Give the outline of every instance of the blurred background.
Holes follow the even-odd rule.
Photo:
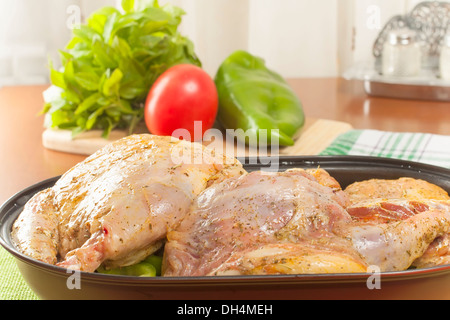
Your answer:
[[[286,78],[301,77],[332,77],[339,76],[355,62],[371,60],[373,43],[386,22],[394,15],[405,14],[421,1],[414,0],[321,0],[317,1],[305,0],[170,0],[171,3],[182,8],[186,11],[180,31],[194,42],[196,51],[203,63],[204,68],[213,76],[222,61],[232,52],[237,49],[243,49],[264,58],[268,65]],[[102,6],[120,6],[120,0],[0,0],[0,85],[37,84],[49,83],[47,66],[49,58],[57,63],[59,59],[57,51],[65,46],[71,36],[71,27],[74,23],[81,22],[91,13]],[[160,5],[170,1],[160,0]]]

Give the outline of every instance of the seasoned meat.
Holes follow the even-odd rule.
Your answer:
[[[379,200],[394,199],[404,199],[413,201],[417,201],[429,199],[438,200],[450,200],[448,193],[440,187],[436,185],[420,179],[408,178],[401,178],[390,180],[378,179],[372,179],[354,183],[348,186],[345,191],[349,198],[351,205],[369,200],[381,199]]]
[[[385,233],[393,226],[381,226],[385,224],[390,224],[405,220],[412,221],[418,221],[414,232],[428,224],[432,225],[437,221],[431,221],[423,217],[435,214],[444,214],[444,221],[450,211],[450,198],[447,192],[438,186],[419,179],[407,178],[402,178],[395,180],[389,180],[375,179],[354,183],[344,190],[349,197],[350,203],[347,210],[354,220],[368,224],[378,224],[377,228],[367,226],[366,229],[384,228],[381,232]],[[448,264],[450,263],[450,254],[449,245],[450,233],[440,231],[425,250],[419,249],[420,255],[409,253],[417,259],[411,265],[420,268]],[[391,239],[389,246],[393,246],[399,240]]]
[[[27,203],[26,208],[20,215],[14,224],[12,235],[15,242],[22,253],[41,261],[51,264],[56,264],[57,262],[59,237],[58,216],[55,206],[53,204],[53,193],[51,189],[47,189],[37,194]]]
[[[392,223],[372,224],[365,224],[350,226],[344,229],[353,242],[354,246],[368,264],[376,266],[382,271],[400,271],[405,270],[414,264],[415,260],[423,256],[427,251],[430,245],[443,236],[450,233],[450,210],[441,211],[427,211],[404,220]]]
[[[172,138],[147,135],[134,135],[115,142],[100,150],[67,172],[56,182],[55,186],[38,194],[28,202],[19,218],[13,226],[12,236],[19,250],[34,258],[68,268],[92,272],[102,264],[108,267],[130,265],[140,261],[163,245],[168,228],[177,223],[188,211],[191,204],[207,186],[233,176],[238,176],[244,173],[242,166],[236,159],[231,159],[205,148],[201,145]]]
[[[224,156],[200,145],[172,138],[147,135],[134,135],[107,146],[71,169],[60,178],[53,187],[37,193],[27,204],[13,226],[12,237],[20,251],[36,259],[67,268],[91,272],[102,266],[106,268],[133,265],[164,246],[163,276],[187,276],[340,273],[366,272],[370,266],[377,266],[380,271],[401,271],[413,266],[426,267],[450,263],[450,197],[443,189],[425,181],[409,178],[394,180],[369,180],[354,183],[343,190],[338,182],[324,169],[293,169],[282,172],[246,172],[238,160]]]
[[[190,211],[175,229],[168,233],[168,241],[165,246],[164,276],[186,276],[303,273],[336,273],[365,272],[369,266],[376,265],[383,271],[405,270],[418,258],[422,256],[432,242],[450,231],[450,215],[448,210],[427,210],[393,223],[368,223],[355,220],[345,209],[349,202],[345,193],[331,181],[316,178],[327,177],[326,173],[298,170],[276,173],[253,172],[239,177],[232,178],[208,188],[197,197]]]
[[[342,206],[346,201],[342,191],[337,193],[332,189],[319,183],[314,177],[303,170],[290,170],[282,173],[253,172],[243,176],[232,178],[211,187],[200,194],[190,211],[176,229],[168,233],[168,241],[165,247],[164,271],[166,276],[229,274],[252,274],[259,270],[268,270],[268,265],[253,267],[255,256],[260,257],[267,252],[274,260],[273,252],[282,252],[285,258],[298,259],[297,254],[306,255],[312,250],[320,252],[319,245],[328,249],[328,253],[322,251],[322,257],[330,253],[330,247],[342,253],[342,260],[355,262],[358,258],[348,242],[344,248],[335,245],[333,230],[336,224],[351,222],[351,218]],[[344,263],[338,267],[329,270],[344,272],[349,270],[341,268],[348,263]],[[305,249],[300,249],[298,245],[291,244],[305,244]],[[253,262],[247,263],[252,256]],[[363,262],[359,269],[364,269]]]
[[[417,268],[425,268],[444,265],[450,264],[450,232],[440,237],[437,237],[428,247],[424,254],[415,260],[412,265]]]
[[[325,245],[314,244],[313,242],[297,243],[281,243],[271,243],[263,245],[253,250],[233,253],[227,261],[212,272],[211,275],[262,275],[285,274],[322,274],[345,273],[363,273],[367,271],[367,263],[353,251],[343,250],[347,248],[348,243],[344,243],[344,247],[338,247],[336,243]]]

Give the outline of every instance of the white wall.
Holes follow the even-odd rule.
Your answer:
[[[65,21],[64,13],[69,2],[64,0],[52,3],[53,18],[50,20],[47,11],[51,1],[47,0],[34,1],[16,0],[0,0],[0,75],[4,83],[27,83],[44,82],[46,79],[46,74],[47,54],[64,40],[64,42],[69,33],[65,27],[61,28],[60,25],[64,25]]]
[[[295,77],[299,76],[310,77],[335,76],[337,72],[337,13],[337,0],[304,1],[292,0],[251,0],[250,7],[249,51],[264,57],[270,66],[281,73],[286,77]]]
[[[337,39],[336,34],[337,16],[336,12],[338,0],[322,0],[318,1],[304,0],[180,0],[171,2],[183,7],[187,13],[183,21],[181,30],[193,40],[198,54],[203,62],[205,68],[210,74],[214,74],[222,61],[235,50],[242,49],[264,58],[269,66],[286,77],[310,77],[333,76],[337,75]]]
[[[248,50],[249,30],[250,0],[174,0],[170,1],[160,1],[161,4],[167,2],[177,5],[183,8],[187,13],[183,18],[182,24],[179,31],[190,38],[194,43],[196,52],[203,64],[203,68],[213,76],[221,63],[229,54],[238,49]]]
[[[71,32],[67,25],[68,20],[71,16],[70,7],[74,5],[80,8],[81,13],[85,15],[104,5],[116,3],[112,0],[0,0],[0,85],[48,83],[48,58],[57,61],[59,57],[57,51],[65,46],[70,38]]]
[[[417,4],[419,0],[225,0],[160,0],[161,4],[168,2],[181,7],[187,12],[180,30],[194,42],[197,53],[201,59],[205,68],[210,74],[214,74],[221,62],[234,50],[243,49],[264,58],[270,67],[286,77],[336,77],[356,62],[370,60],[373,42],[383,26],[393,15],[404,14]],[[66,26],[71,13],[66,10],[72,5],[78,6],[85,17],[101,6],[118,4],[121,0],[0,0],[0,84],[43,83],[47,82],[48,71],[46,66],[48,56],[56,58],[58,49],[62,49],[70,38],[70,29]]]

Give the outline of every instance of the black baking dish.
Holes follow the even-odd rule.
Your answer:
[[[169,278],[163,277],[143,278],[80,272],[79,287],[70,286],[72,272],[62,268],[37,261],[18,252],[13,245],[10,236],[11,226],[29,199],[36,193],[51,186],[57,181],[57,177],[40,182],[18,193],[12,197],[0,207],[0,243],[15,259],[22,275],[33,291],[42,299],[168,299],[172,300],[187,299],[200,299],[204,300],[225,299],[347,299],[450,299],[450,265],[421,269],[385,273],[381,274],[381,289],[371,288],[368,284],[372,275],[367,273],[349,274],[318,274],[255,276],[197,277],[187,277]],[[345,156],[300,156],[298,157],[250,158],[240,159],[248,171],[275,169],[284,170],[294,168],[321,168],[326,170],[341,183],[342,187],[354,182],[373,178],[392,179],[407,177],[422,179],[435,184],[450,192],[450,170],[429,165],[399,160],[367,157]]]

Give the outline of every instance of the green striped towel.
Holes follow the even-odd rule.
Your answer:
[[[23,278],[20,272],[12,255],[7,252],[4,248],[0,246],[0,300],[37,300],[38,298],[35,294],[29,287]]]
[[[421,133],[409,133],[391,132],[372,130],[351,130],[339,136],[331,145],[321,152],[321,155],[345,155],[368,156],[382,157],[399,159],[412,161],[450,168],[450,136]]]

